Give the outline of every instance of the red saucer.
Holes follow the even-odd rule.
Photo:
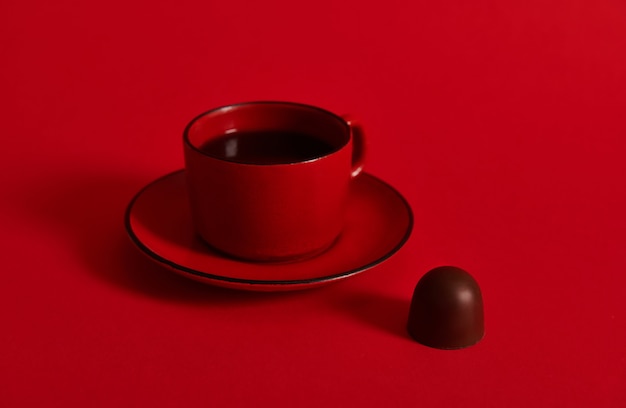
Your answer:
[[[188,208],[185,174],[182,170],[167,175],[149,184],[136,195],[129,205],[125,217],[126,228],[133,242],[148,256],[177,273],[210,284],[240,289],[260,291],[275,291],[301,289],[322,285],[360,273],[386,260],[403,246],[410,234],[414,222],[409,204],[395,189],[374,176],[364,173],[353,181],[345,229],[335,244],[327,251],[313,258],[289,263],[256,263],[232,259],[213,250],[199,239],[194,231]]]

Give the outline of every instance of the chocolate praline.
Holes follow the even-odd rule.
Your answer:
[[[484,337],[484,318],[482,294],[478,284],[470,274],[459,268],[451,266],[443,266],[431,270],[422,277],[415,288],[412,299],[407,328],[410,335],[421,344],[431,347],[442,349],[455,349],[467,347],[476,344]]]

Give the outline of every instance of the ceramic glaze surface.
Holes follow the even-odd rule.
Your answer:
[[[267,291],[301,289],[328,283],[354,275],[384,261],[399,249],[407,240],[413,225],[412,212],[403,197],[389,185],[366,173],[353,180],[347,205],[348,211],[344,230],[331,247],[317,256],[302,261],[277,263],[251,262],[234,259],[214,250],[196,236],[188,207],[187,184],[184,171],[180,171],[156,180],[141,191],[129,206],[126,216],[127,231],[140,249],[154,260],[185,276],[208,283],[241,289]]]

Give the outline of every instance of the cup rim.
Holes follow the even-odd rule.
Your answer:
[[[184,144],[197,153],[205,157],[224,162],[245,166],[259,166],[263,167],[280,166],[291,166],[305,164],[318,161],[331,156],[339,152],[349,143],[352,138],[350,127],[344,118],[330,111],[320,107],[303,103],[286,101],[270,100],[260,100],[256,101],[251,101],[234,103],[213,108],[197,115],[186,125],[183,131],[183,140]],[[232,161],[206,153],[194,145],[189,139],[189,131],[201,118],[220,111],[226,111],[251,105],[281,105],[304,108],[328,115],[339,121],[345,128],[348,134],[348,141],[340,146],[323,155],[314,157],[310,159],[283,163],[275,163],[269,164]]]

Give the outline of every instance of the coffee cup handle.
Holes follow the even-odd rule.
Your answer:
[[[366,146],[365,142],[364,133],[361,125],[351,117],[344,115],[343,117],[350,129],[352,141],[352,169],[351,174],[352,178],[357,176],[363,171]]]

